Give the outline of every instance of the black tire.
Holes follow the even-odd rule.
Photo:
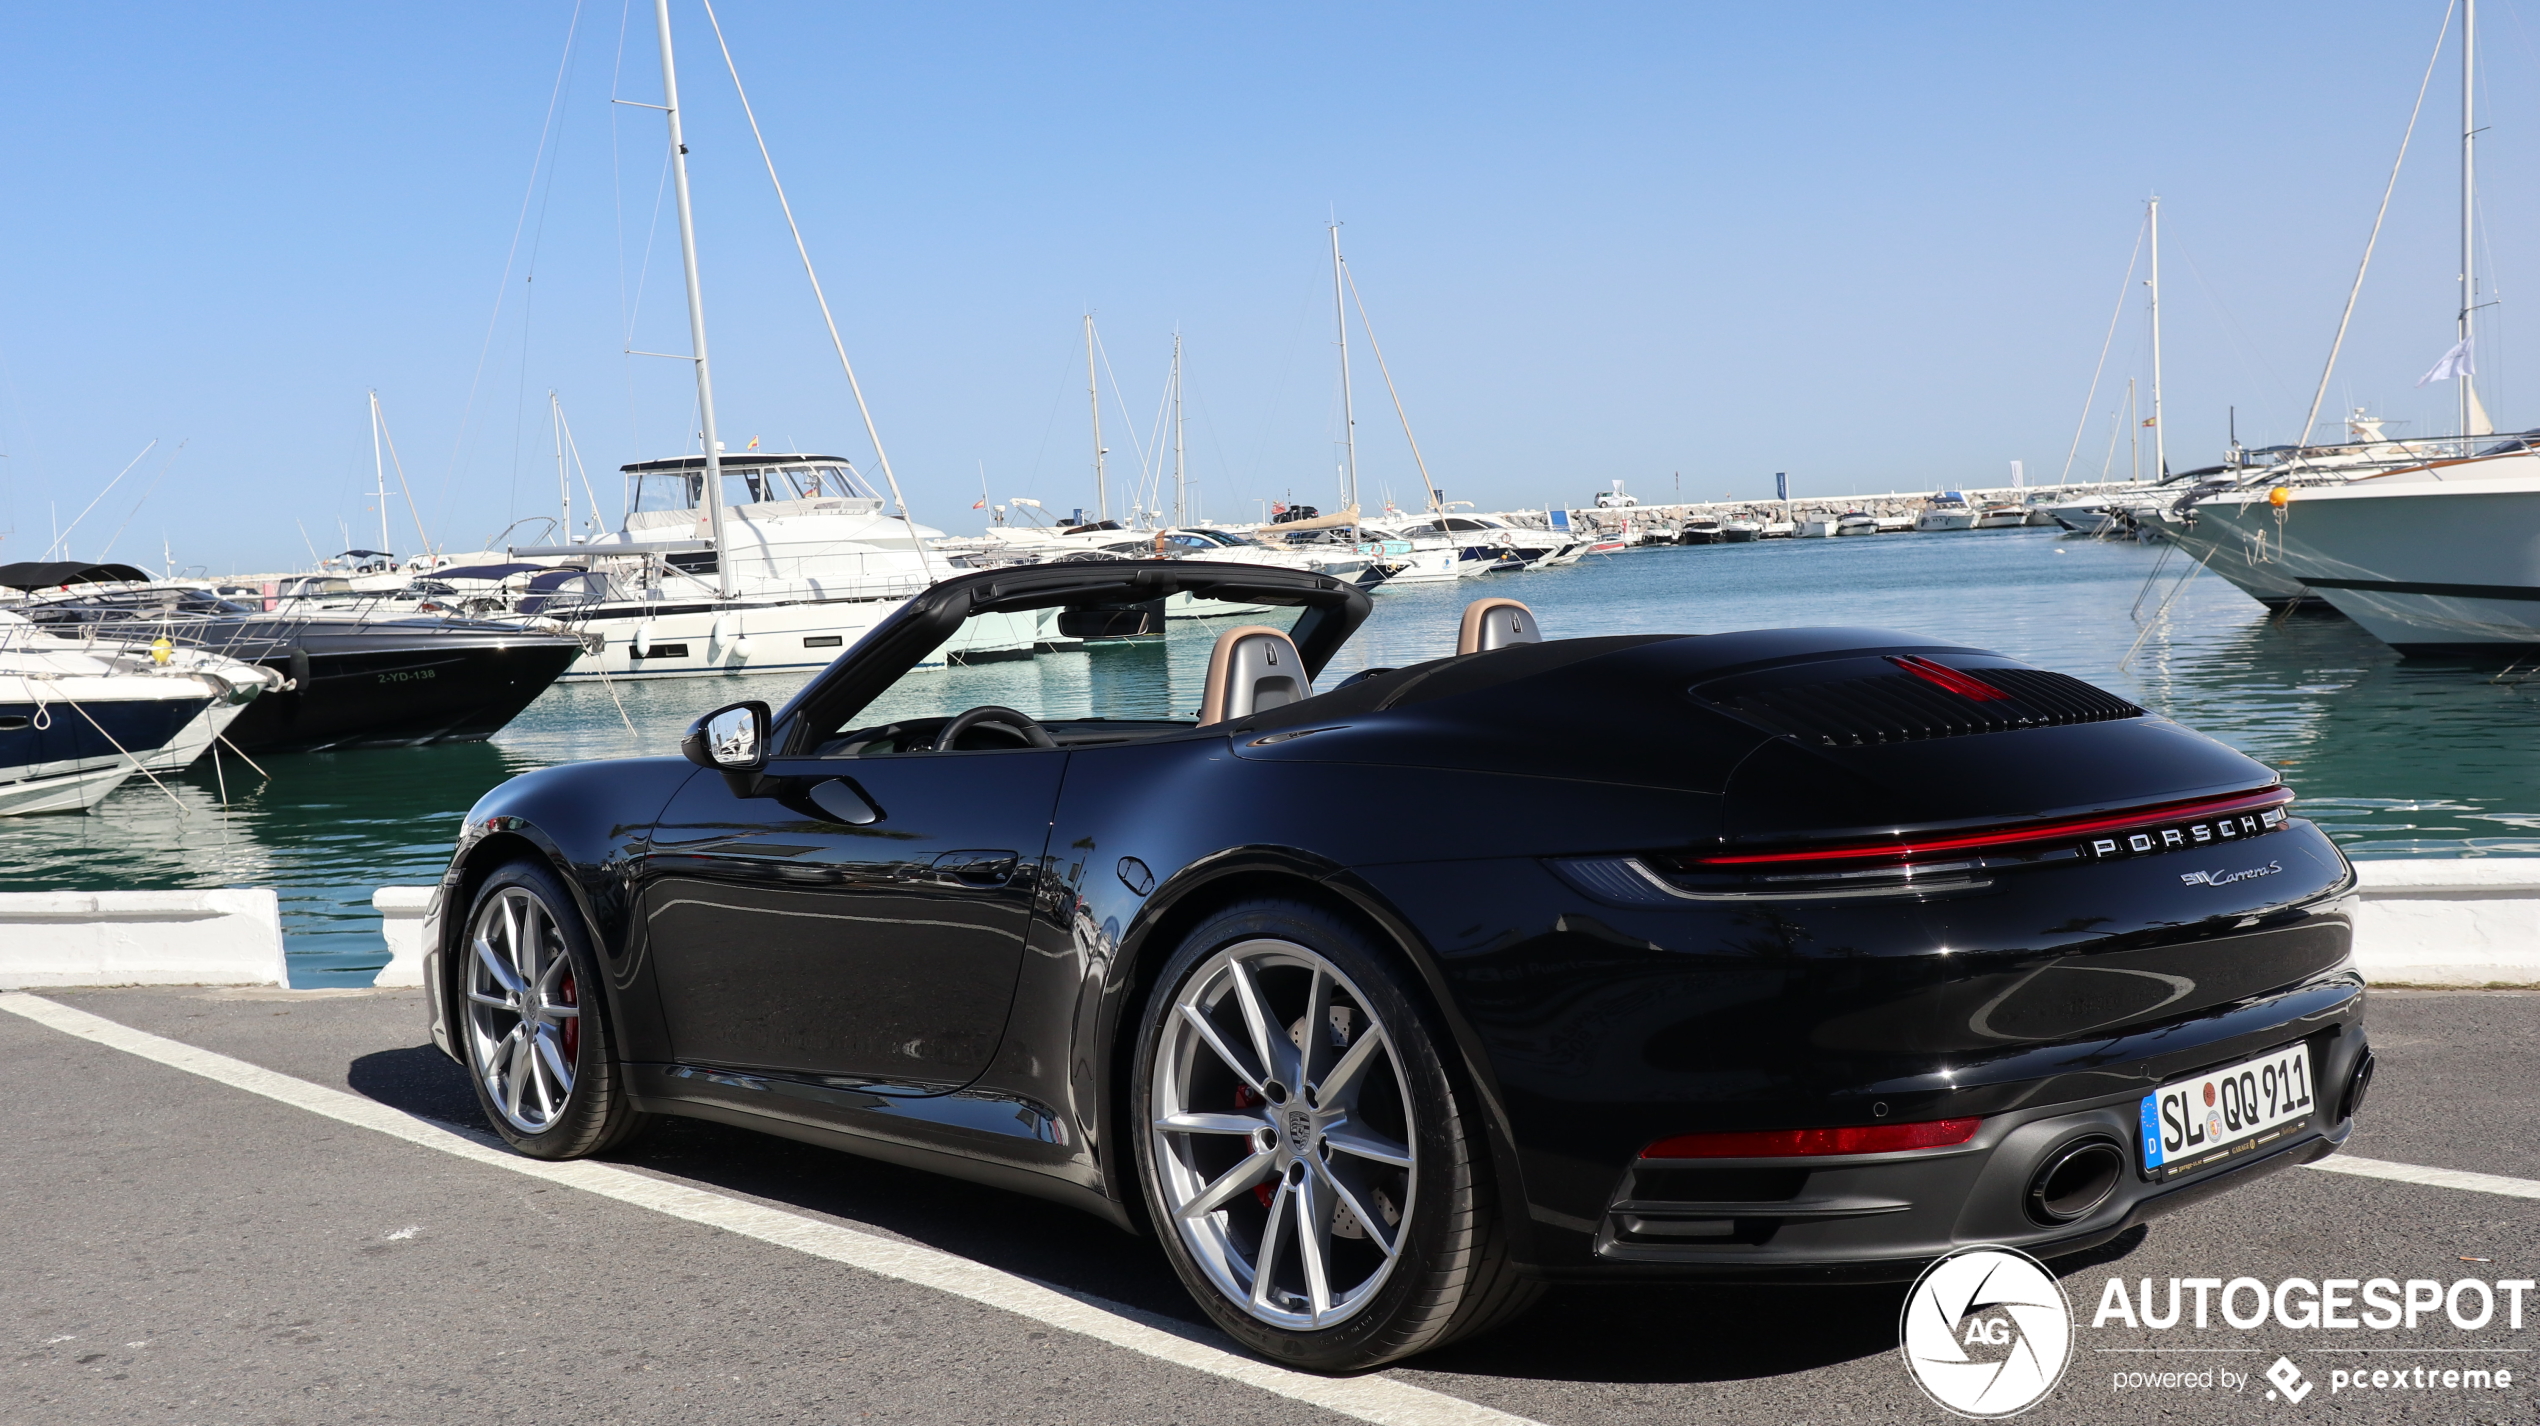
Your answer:
[[[512,1146],[531,1157],[558,1161],[591,1156],[622,1146],[650,1123],[628,1100],[608,1012],[605,980],[580,911],[551,868],[534,860],[516,860],[497,869],[478,887],[450,962],[449,1000],[461,1058],[488,1122]],[[520,1063],[508,1049],[521,1026],[534,1063]],[[498,967],[523,985],[540,980],[533,997],[514,990],[498,978]],[[528,1014],[479,1001],[475,994],[490,994],[529,1008]],[[553,1073],[558,1063],[570,1067],[570,1080]],[[487,964],[480,940],[492,951],[496,965]],[[516,1085],[517,1107],[504,1091]],[[537,974],[521,974],[524,959]]]
[[[1249,901],[1220,910],[1186,936],[1161,969],[1139,1023],[1131,1102],[1139,1178],[1152,1223],[1184,1285],[1219,1326],[1250,1348],[1281,1364],[1323,1372],[1363,1371],[1506,1323],[1535,1302],[1543,1285],[1519,1276],[1510,1258],[1484,1132],[1465,1112],[1441,1049],[1448,1044],[1398,953],[1320,905],[1283,899]],[[1228,976],[1237,961],[1250,966],[1263,1023],[1284,1027],[1299,1058],[1286,1062],[1302,1083],[1293,1090],[1275,1080],[1276,1044],[1256,1096],[1246,1074],[1180,1026],[1216,985],[1229,987],[1206,1015],[1227,1014],[1221,1040],[1248,1025]],[[1320,1326],[1311,1291],[1337,1292],[1361,1262],[1378,1263],[1347,1315]],[[1307,952],[1337,974],[1324,1004],[1329,1050],[1303,1033],[1314,1021],[1314,968],[1296,965],[1282,945]],[[1269,1155],[1283,1160],[1260,1181],[1185,1224],[1175,1204],[1195,1205]],[[1157,1128],[1160,1096],[1166,1112],[1227,1124],[1248,1113],[1266,1118],[1247,1140],[1225,1127],[1182,1133]],[[1397,1168],[1356,1158],[1343,1138],[1412,1146],[1411,1164]],[[1382,1101],[1362,1102],[1359,1089],[1342,1086],[1347,1102],[1321,1100],[1315,1056],[1328,1053],[1324,1089],[1357,1057],[1362,1066],[1349,1081]],[[1312,1244],[1297,1235],[1310,1225],[1321,1241],[1322,1288],[1289,1288]],[[1373,1016],[1356,1034],[1383,1042],[1361,1056],[1347,1028],[1355,1012]],[[1391,1216],[1399,1202],[1401,1217],[1372,1235],[1356,1211]],[[1310,1125],[1322,1114],[1337,1116],[1331,1141]],[[1274,1268],[1266,1303],[1257,1266],[1266,1256]],[[1355,1175],[1359,1188],[1344,1200],[1342,1178]],[[1398,1078],[1368,1067],[1388,1058]],[[1395,1177],[1372,1186],[1361,1170]]]

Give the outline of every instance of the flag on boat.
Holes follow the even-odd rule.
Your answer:
[[[1285,503],[1273,502],[1270,507],[1271,514],[1282,514],[1286,512],[1288,507]]]
[[[745,449],[750,450],[755,450],[759,448],[760,442],[760,437],[753,436]]]
[[[2466,337],[2449,349],[2429,372],[2415,384],[2420,387],[2440,381],[2475,375],[2473,339]]]
[[[975,502],[971,508],[975,510],[985,508],[988,503],[984,497],[979,501]]]

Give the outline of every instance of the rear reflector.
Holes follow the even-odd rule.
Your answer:
[[[1961,1145],[1971,1139],[1982,1121],[1976,1117],[1906,1124],[1680,1135],[1660,1141],[1643,1150],[1642,1159],[1762,1158],[1827,1156],[1896,1152]]]
[[[1876,843],[1855,843],[1764,852],[1680,858],[1678,864],[1688,869],[1879,858],[1896,859],[2007,848],[2023,844],[2076,839],[2099,833],[2241,813],[2258,813],[2282,807],[2294,799],[2291,791],[2280,786],[2246,793],[2154,805],[2125,812],[1969,832]],[[2266,826],[2282,825],[2280,817]]]

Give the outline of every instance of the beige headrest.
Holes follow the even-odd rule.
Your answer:
[[[1517,600],[1506,598],[1487,598],[1472,602],[1465,609],[1458,638],[1457,655],[1463,655],[1492,650],[1516,644],[1544,642],[1539,624],[1529,608]]]
[[[1286,633],[1266,626],[1241,626],[1221,633],[1211,653],[1199,717],[1202,726],[1234,719],[1311,697],[1311,687],[1298,650]]]

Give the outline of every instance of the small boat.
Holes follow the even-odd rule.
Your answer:
[[[1733,543],[1751,542],[1760,537],[1764,529],[1763,523],[1753,520],[1739,519],[1725,522],[1720,527],[1723,541]]]
[[[1914,527],[1918,532],[1943,532],[1967,530],[1975,527],[1977,513],[1959,492],[1947,491],[1936,496],[1917,517]]]
[[[2076,534],[2097,534],[2106,527],[2108,516],[2108,503],[2103,497],[2086,497],[2047,504],[2041,508],[2049,522]]]
[[[1838,520],[1832,518],[1808,517],[1795,520],[1791,522],[1786,534],[1794,538],[1820,538],[1834,536],[1837,531]]]
[[[1862,536],[1880,533],[1882,526],[1878,518],[1861,511],[1844,512],[1835,520],[1833,533],[1837,536]]]
[[[1705,545],[1723,542],[1724,534],[1722,522],[1713,517],[1696,517],[1686,521],[1679,531],[1676,542],[1685,545]]]
[[[1977,512],[1973,527],[1977,529],[1993,529],[2025,526],[2028,521],[2028,510],[2023,506],[2005,503],[1998,503],[1984,506]]]
[[[0,816],[87,810],[148,764],[167,764],[169,747],[203,724],[207,711],[226,703],[238,685],[107,650],[85,650],[77,642],[54,638],[16,615],[0,614]],[[211,740],[207,732],[191,751],[198,754]]]

